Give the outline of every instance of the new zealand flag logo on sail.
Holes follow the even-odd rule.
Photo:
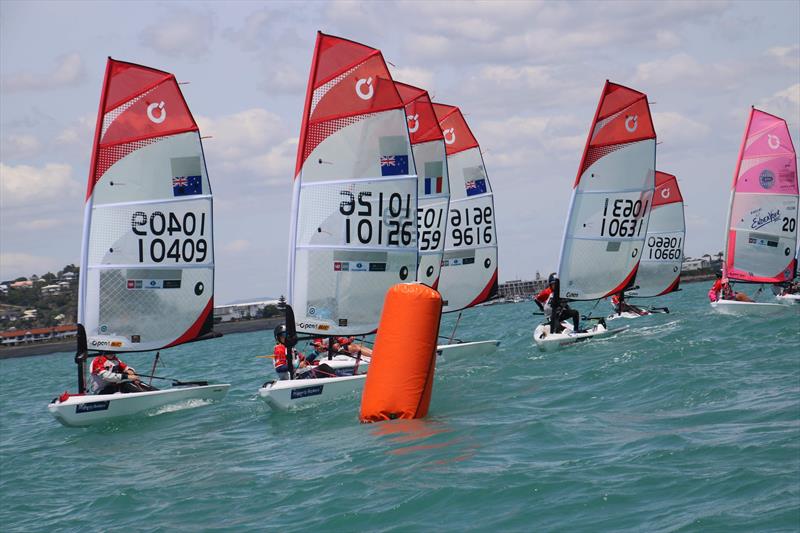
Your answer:
[[[408,174],[408,155],[391,155],[389,156],[381,156],[380,161],[381,175],[385,176],[404,175]]]
[[[482,178],[478,179],[470,180],[465,182],[465,187],[467,196],[472,196],[485,193],[487,193],[486,180]]]
[[[198,175],[199,176],[186,176],[172,177],[173,195],[175,196],[198,195],[202,194],[202,177]]]

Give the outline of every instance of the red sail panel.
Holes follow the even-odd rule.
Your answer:
[[[655,178],[655,193],[653,201],[653,207],[674,203],[682,202],[683,199],[675,176],[660,171],[656,171]]]
[[[446,146],[446,154],[450,156],[468,149],[479,147],[478,143],[471,131],[458,107],[437,103],[433,103],[433,107],[437,117],[444,139]]]
[[[348,40],[318,32],[307,92],[298,152],[295,175],[299,174],[302,165],[315,146],[322,142],[326,137],[353,121],[355,117],[393,109],[402,109],[403,105],[384,60],[379,50]]]
[[[96,128],[91,167],[87,190],[87,199],[91,196],[94,186],[108,168],[121,158],[161,137],[191,131],[198,131],[197,125],[172,74],[140,65],[114,60],[109,57]]]
[[[394,82],[400,97],[405,106],[410,137],[412,144],[416,144],[443,139],[443,135],[436,116],[429,94],[423,89],[399,82]]]
[[[586,169],[601,158],[630,143],[648,139],[655,139],[656,135],[654,129],[647,99],[645,94],[612,82],[606,81],[598,106],[587,141],[579,171],[574,183],[575,188],[580,181],[581,176]]]

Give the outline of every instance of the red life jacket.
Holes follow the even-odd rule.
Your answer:
[[[287,354],[286,347],[281,344],[276,344],[273,352],[274,358],[274,367],[278,367],[287,365]]]

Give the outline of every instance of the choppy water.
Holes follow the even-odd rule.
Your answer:
[[[501,338],[498,354],[484,360],[439,360],[429,416],[422,421],[361,425],[357,421],[358,401],[354,398],[292,414],[271,412],[254,394],[269,374],[269,360],[254,358],[271,347],[270,332],[239,334],[169,350],[161,374],[189,379],[213,378],[233,384],[225,401],[208,406],[181,409],[98,428],[72,429],[61,427],[45,410],[49,400],[67,388],[74,390],[75,369],[71,353],[0,361],[0,522],[4,531],[107,530],[112,529],[156,530],[481,531],[800,531],[800,312],[796,309],[772,320],[711,315],[705,300],[706,284],[690,284],[681,292],[658,301],[673,312],[628,322],[633,328],[613,339],[594,341],[545,356],[532,346],[533,304],[501,305],[468,311],[463,316],[458,336],[470,339]],[[141,369],[149,367],[149,355],[131,355],[126,360]],[[455,317],[447,316],[441,330],[448,333]]]

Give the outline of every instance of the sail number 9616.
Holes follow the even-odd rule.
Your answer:
[[[138,239],[138,259],[140,263],[148,262],[161,263],[167,261],[182,262],[186,263],[206,261],[209,247],[205,238],[206,214],[189,212],[181,215],[170,212],[155,211],[149,215],[142,211],[132,213],[131,222],[131,228],[134,234],[143,237]]]
[[[492,244],[493,240],[493,212],[491,206],[480,207],[451,208],[450,213],[450,234],[453,240],[453,247],[470,246],[476,246]]]

